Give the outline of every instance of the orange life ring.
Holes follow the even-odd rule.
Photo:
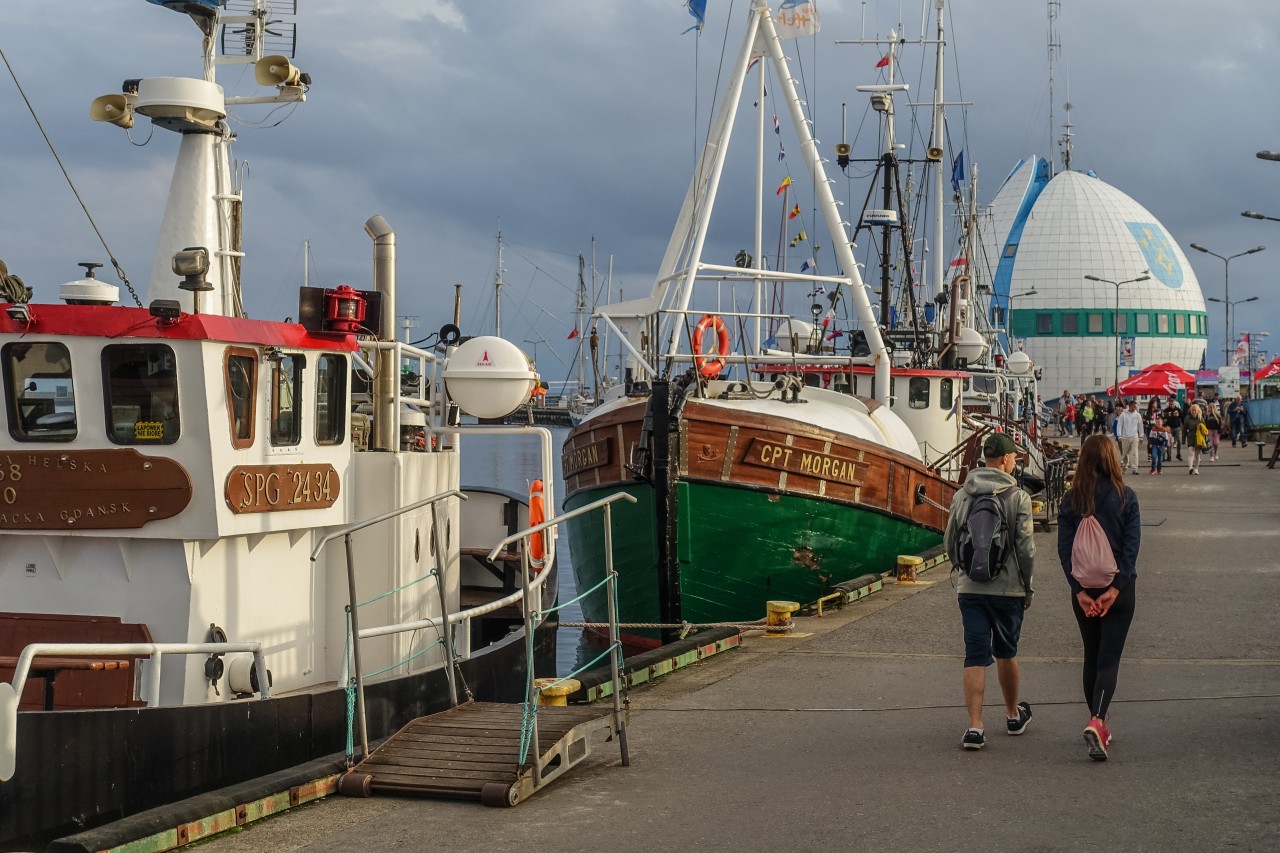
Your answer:
[[[543,480],[533,480],[530,488],[529,509],[529,526],[535,526],[542,523],[546,520],[543,499]],[[536,573],[542,571],[545,565],[545,542],[546,530],[530,534],[528,547],[530,564]]]
[[[725,367],[730,350],[729,333],[724,321],[716,315],[708,313],[701,318],[695,327],[692,340],[694,356],[694,364],[700,375],[708,379],[716,377]],[[717,359],[703,354],[704,335],[708,329],[714,329],[717,336]]]

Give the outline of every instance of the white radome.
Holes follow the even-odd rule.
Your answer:
[[[1163,334],[1153,321],[1149,334],[1135,335],[1132,367],[1120,366],[1120,379],[1150,364],[1170,361],[1193,372],[1200,364],[1206,348],[1205,302],[1193,270],[1173,237],[1147,209],[1124,193],[1088,172],[1063,171],[1049,179],[1045,161],[1033,157],[1017,165],[992,201],[994,255],[1001,262],[994,279],[997,294],[1014,294],[1013,313],[1022,329],[1035,322],[1034,312],[1082,311],[1078,333],[1065,335],[1056,325],[1053,334],[1029,334],[1019,343],[1042,370],[1046,400],[1067,389],[1074,393],[1102,391],[1113,383],[1116,372],[1117,336],[1111,331],[1118,300],[1119,311],[1189,312],[1200,317],[1184,317],[1185,327],[1178,333],[1177,318],[1170,318],[1168,332]],[[1150,279],[1117,285],[1084,279],[1087,274],[1118,283],[1149,274]],[[1103,333],[1088,331],[1089,314],[1101,315]]]

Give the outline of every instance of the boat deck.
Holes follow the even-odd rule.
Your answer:
[[[531,749],[524,766],[520,765],[523,705],[470,701],[453,709],[416,719],[374,751],[343,778],[339,790],[347,795],[368,796],[379,793],[445,798],[478,799],[486,805],[513,806],[584,759],[590,752],[590,736],[600,730],[614,732],[613,711],[596,706],[538,707],[537,723],[542,755],[534,756]],[[537,757],[542,779],[535,779],[533,761]]]

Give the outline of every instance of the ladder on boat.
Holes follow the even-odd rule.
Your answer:
[[[619,492],[513,534],[497,543],[488,556],[490,562],[509,545],[524,539],[520,552],[524,633],[527,661],[526,693],[524,703],[465,702],[457,705],[452,671],[456,664],[451,642],[447,644],[452,708],[413,720],[374,751],[369,753],[364,718],[363,683],[358,673],[360,632],[352,616],[353,658],[358,662],[354,682],[364,758],[340,778],[339,794],[368,797],[380,793],[480,800],[485,806],[512,807],[590,756],[592,736],[603,730],[619,743],[622,766],[629,766],[620,670],[621,655],[612,549],[612,502],[622,499],[635,504],[634,496]],[[533,639],[536,627],[552,613],[604,586],[608,604],[609,646],[585,668],[608,656],[611,673],[612,703],[607,709],[586,705],[565,706],[541,705],[538,697],[572,678],[534,680]],[[534,603],[535,575],[530,566],[529,538],[573,517],[602,509],[605,577],[597,586],[544,612]],[[331,534],[328,538],[345,537],[371,520]],[[355,614],[356,598],[352,584],[350,614]],[[413,631],[423,626],[418,622],[399,627]]]
[[[479,800],[485,806],[512,807],[590,756],[592,736],[601,731],[623,736],[623,731],[614,732],[613,711],[590,706],[540,707],[537,712],[539,734],[551,746],[521,766],[522,730],[525,724],[522,704],[472,702],[412,721],[341,778],[338,789],[343,795],[370,796],[376,793]]]

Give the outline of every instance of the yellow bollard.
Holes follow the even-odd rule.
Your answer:
[[[538,691],[538,704],[542,706],[550,706],[563,707],[567,706],[567,697],[582,688],[580,682],[574,679],[539,678],[533,682]]]
[[[915,583],[917,579],[917,569],[924,562],[922,557],[911,555],[898,555],[895,573],[897,583]]]
[[[783,634],[790,630],[793,624],[789,614],[798,610],[800,606],[798,602],[774,600],[767,602],[766,629],[766,634]]]

